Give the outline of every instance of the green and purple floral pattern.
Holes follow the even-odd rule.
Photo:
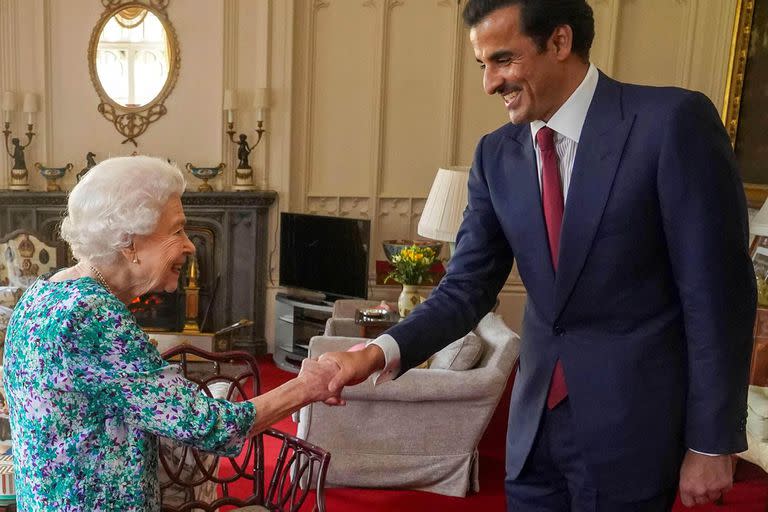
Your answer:
[[[250,402],[235,403],[207,397],[181,375],[178,368],[164,362],[125,305],[91,278],[51,283],[42,277],[30,287],[14,310],[7,332],[4,363],[4,384],[10,412],[18,508],[24,511],[154,511],[160,509],[158,475],[157,436],[164,436],[224,455],[237,455],[255,420],[255,410]]]

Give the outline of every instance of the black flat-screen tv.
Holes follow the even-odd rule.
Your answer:
[[[280,286],[298,288],[324,293],[328,301],[338,298],[367,298],[369,249],[370,243],[370,220],[291,213],[283,212],[281,216],[280,239]]]

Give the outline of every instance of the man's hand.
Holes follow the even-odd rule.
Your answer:
[[[364,349],[351,352],[330,352],[320,355],[319,362],[332,362],[338,367],[338,371],[328,384],[328,390],[332,396],[324,402],[329,405],[344,405],[344,401],[339,397],[343,387],[357,384],[364,381],[374,372],[384,368],[385,358],[382,349],[376,345],[370,345]]]
[[[682,503],[688,507],[711,502],[719,498],[733,486],[733,464],[731,455],[723,455],[711,456],[698,453],[688,450],[684,458],[680,472],[680,479],[679,488]]]

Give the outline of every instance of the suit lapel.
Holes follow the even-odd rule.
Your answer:
[[[560,315],[582,270],[604,210],[624,148],[635,117],[624,117],[621,105],[621,86],[601,73],[584,125],[576,154],[571,182],[566,201],[559,248],[560,254],[555,284],[555,319]]]
[[[508,197],[508,218],[514,219],[518,227],[520,246],[515,248],[515,257],[529,294],[540,311],[552,312],[554,296],[552,292],[555,282],[555,274],[552,266],[543,215],[535,152],[528,124],[510,136],[510,143],[504,145],[504,164],[506,177],[509,181],[506,190],[515,192]]]

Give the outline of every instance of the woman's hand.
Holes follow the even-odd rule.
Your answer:
[[[302,361],[301,369],[297,380],[300,381],[307,395],[307,402],[322,401],[326,401],[336,394],[329,391],[329,383],[336,375],[340,369],[339,365],[333,360],[327,359],[319,361],[307,358]]]

